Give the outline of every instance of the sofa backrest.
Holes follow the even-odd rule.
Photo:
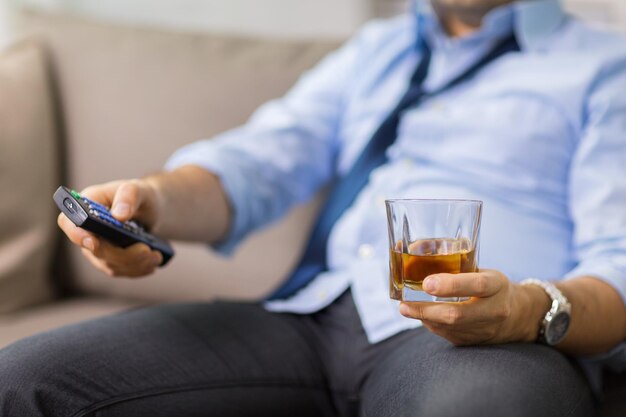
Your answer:
[[[159,170],[168,156],[182,145],[201,138],[205,138],[243,123],[254,109],[267,100],[282,95],[303,72],[338,45],[332,42],[294,42],[250,39],[209,34],[177,33],[145,28],[134,28],[94,23],[78,19],[29,12],[21,15],[19,23],[22,32],[38,36],[46,45],[60,102],[65,142],[66,184],[77,189],[115,179],[137,177]],[[211,299],[215,297],[259,297],[271,290],[288,272],[297,259],[316,208],[314,203],[295,210],[283,221],[250,238],[231,259],[219,258],[203,245],[176,244],[177,256],[169,266],[147,280],[124,280],[107,278],[86,263],[76,248],[69,248],[69,265],[62,270],[73,271],[71,281],[74,288],[82,293],[115,295],[152,301]]]

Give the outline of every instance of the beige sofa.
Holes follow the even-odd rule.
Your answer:
[[[0,191],[17,195],[19,201],[0,199],[0,346],[39,331],[149,303],[186,300],[209,300],[215,298],[257,298],[269,292],[294,264],[315,211],[315,204],[294,210],[287,219],[248,239],[230,260],[215,255],[204,245],[176,244],[177,255],[168,267],[143,280],[111,279],[91,268],[75,248],[71,248],[56,229],[56,210],[50,198],[58,183],[78,188],[115,179],[140,176],[158,170],[175,149],[194,140],[208,137],[244,122],[257,106],[284,93],[303,71],[312,66],[338,44],[331,42],[289,42],[109,26],[66,17],[23,12],[19,17],[20,40],[0,57]],[[14,127],[9,132],[1,126],[7,124]]]
[[[294,210],[287,219],[248,239],[231,260],[220,258],[203,245],[176,244],[177,255],[170,265],[149,278],[140,280],[111,279],[88,266],[76,248],[70,247],[57,229],[51,196],[58,183],[77,188],[114,179],[134,177],[158,170],[174,149],[194,140],[208,137],[243,122],[258,105],[283,93],[306,70],[338,44],[331,42],[288,42],[110,26],[67,17],[23,12],[19,17],[20,41],[0,55],[0,347],[36,332],[146,304],[182,300],[210,300],[216,297],[257,298],[269,292],[285,275],[296,261],[316,209],[316,203]],[[626,383],[612,375],[608,397],[610,401],[601,416],[626,416]]]

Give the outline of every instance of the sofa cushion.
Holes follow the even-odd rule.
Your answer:
[[[27,13],[21,18],[23,31],[39,33],[49,47],[61,97],[69,161],[69,186],[79,189],[85,186],[115,179],[141,176],[160,169],[167,158],[178,147],[195,140],[208,137],[244,122],[253,110],[265,101],[282,95],[304,71],[337,46],[336,42],[262,40],[202,33],[182,33],[146,28],[134,28],[90,22],[76,18]],[[168,266],[147,280],[111,280],[88,265],[76,248],[71,249],[75,289],[88,294],[106,294],[146,300],[192,300],[219,297],[257,297],[267,292],[285,275],[296,260],[311,221],[314,205],[294,211],[286,220],[248,240],[232,259],[223,259],[213,254],[204,245],[177,245],[178,254]]]
[[[55,210],[51,202],[51,195],[58,181],[57,152],[53,107],[42,52],[38,45],[32,42],[22,42],[0,54],[0,314],[42,301],[52,296],[50,276],[51,253],[54,241]]]
[[[43,331],[48,331],[63,326],[108,315],[141,306],[141,303],[101,297],[81,297],[61,300],[12,313],[0,315],[0,348],[21,339]]]

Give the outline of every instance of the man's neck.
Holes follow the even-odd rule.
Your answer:
[[[458,38],[468,36],[480,29],[482,23],[468,22],[457,15],[453,14],[447,14],[443,16],[439,16],[441,24],[445,31],[450,37],[454,38]]]
[[[485,16],[498,5],[512,2],[512,0],[503,0],[493,3],[489,6],[480,7],[456,6],[445,1],[433,0],[431,3],[434,10],[437,15],[442,27],[450,37],[455,38],[467,36],[479,30],[481,27]]]

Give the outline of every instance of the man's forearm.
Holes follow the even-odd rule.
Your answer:
[[[590,277],[581,277],[576,279],[566,280],[555,284],[562,291],[572,305],[571,322],[568,334],[562,343],[556,346],[557,349],[573,356],[588,356],[607,352],[621,342],[626,340],[626,309],[618,292],[610,285],[596,278]],[[529,325],[527,334],[531,339],[537,337],[540,324],[550,305],[548,297],[541,288],[533,286],[526,286],[525,290],[528,304],[526,311]]]
[[[154,227],[155,233],[166,238],[173,239],[214,243],[219,241],[225,237],[228,231],[231,216],[228,200],[218,177],[204,169],[197,166],[188,165],[172,171],[151,176],[144,179],[153,187],[158,211],[157,221]]]
[[[626,341],[626,308],[619,293],[613,287],[601,280],[591,277],[582,277],[575,279],[563,281],[556,284],[572,304],[572,318],[570,330],[566,338],[557,348],[563,352],[577,356],[592,355],[606,352],[621,342]]]

